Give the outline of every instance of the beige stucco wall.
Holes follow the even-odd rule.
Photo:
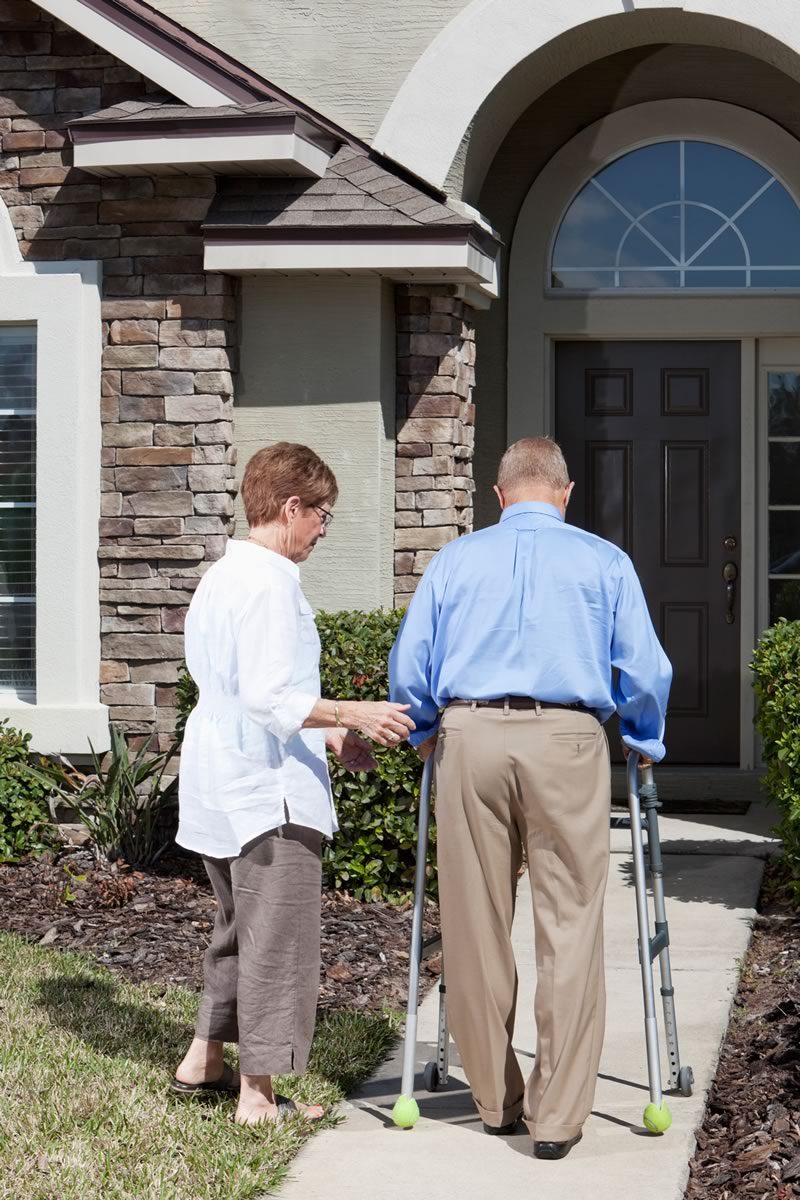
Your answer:
[[[282,439],[309,444],[330,464],[338,479],[340,495],[332,528],[301,569],[304,592],[315,608],[329,609],[391,607],[393,582],[394,444],[395,416],[395,328],[393,287],[376,278],[315,280],[290,279],[244,278],[242,290],[242,356],[234,419],[234,437],[238,452],[238,479],[254,450]],[[246,536],[248,527],[239,500],[236,536]]]
[[[377,130],[405,76],[437,33],[467,4],[467,0],[323,0],[157,0],[152,0],[152,6],[217,46],[354,133],[369,140]]]

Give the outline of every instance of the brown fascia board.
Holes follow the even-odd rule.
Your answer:
[[[100,14],[195,75],[224,90],[229,91],[233,102],[242,104],[267,99],[273,99],[287,104],[335,139],[366,151],[372,160],[383,164],[403,181],[411,184],[442,203],[446,200],[445,193],[399,164],[375,151],[365,142],[282,89],[272,84],[218,48],[140,0],[82,0],[85,7]]]
[[[138,119],[134,116],[122,119],[99,119],[83,118],[68,127],[70,138],[74,144],[132,140],[152,136],[175,136],[185,138],[210,135],[225,136],[243,133],[258,134],[293,132],[304,140],[333,152],[342,143],[297,112],[252,116],[243,111],[242,116],[234,116],[229,111],[219,117],[207,116],[195,118],[188,109],[186,117]]]
[[[284,226],[271,224],[263,226],[247,224],[237,225],[208,223],[201,226],[205,238],[221,244],[247,244],[258,245],[267,242],[323,242],[332,240],[393,244],[411,241],[427,241],[472,242],[482,253],[495,254],[503,243],[475,223],[466,221],[442,222],[429,224],[376,225]]]

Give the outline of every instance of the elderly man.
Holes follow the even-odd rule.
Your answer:
[[[572,487],[560,448],[547,438],[515,442],[502,458],[495,490],[502,510],[499,523],[447,545],[428,566],[401,627],[390,659],[392,700],[408,703],[417,730],[410,739],[424,757],[434,749],[441,915],[451,1027],[486,1133],[511,1134],[523,1115],[539,1159],[562,1159],[577,1141],[591,1109],[604,1032],[603,900],[609,861],[610,770],[604,723],[616,709],[626,753],[632,748],[651,761],[660,760],[671,669],[655,635],[639,581],[628,557],[616,546],[564,522]],[[525,1086],[512,1043],[518,981],[511,940],[517,877],[524,853],[528,862],[533,898],[537,966],[536,1017],[538,1040],[534,1071]]]

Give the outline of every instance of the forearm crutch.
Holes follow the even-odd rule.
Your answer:
[[[419,1118],[419,1108],[414,1096],[420,968],[425,949],[422,936],[424,909],[430,803],[434,756],[430,754],[425,762],[422,775],[418,821],[413,912],[409,967],[408,995],[400,1095],[394,1104],[392,1115],[394,1123],[401,1128],[411,1128]],[[444,992],[444,978],[443,973],[440,983],[440,1012],[437,1062],[442,1064],[442,1082],[446,1082],[449,1043]],[[426,1086],[433,1081],[430,1075],[431,1063],[426,1068]],[[433,939],[428,949],[432,950],[441,939]]]
[[[669,1064],[670,1084],[684,1095],[691,1095],[694,1080],[691,1067],[681,1066],[679,1051],[669,947],[669,932],[665,908],[662,855],[658,824],[659,804],[651,766],[639,769],[640,754],[632,751],[627,760],[627,780],[638,932],[638,944],[644,1006],[645,1034],[650,1100],[644,1111],[643,1120],[647,1129],[654,1133],[664,1133],[672,1123],[671,1113],[663,1097],[652,961],[659,959],[665,1034]],[[655,934],[650,936],[643,839],[643,827],[647,832],[648,867],[654,900]]]

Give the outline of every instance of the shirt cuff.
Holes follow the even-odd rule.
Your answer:
[[[424,730],[417,729],[411,733],[408,739],[409,744],[415,749],[437,735],[440,722],[437,720],[436,724],[431,728]]]
[[[319,697],[312,694],[298,691],[293,691],[283,697],[280,706],[273,711],[272,731],[282,742],[287,742],[301,730],[304,722],[310,714]]]
[[[650,759],[655,763],[660,762],[665,756],[666,752],[664,744],[660,741],[656,739],[637,739],[627,735],[623,735],[622,740],[630,749]]]

